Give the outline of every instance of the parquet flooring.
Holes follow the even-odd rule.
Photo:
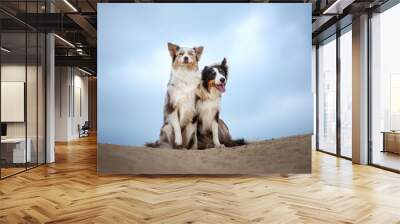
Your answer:
[[[169,223],[211,223],[215,224],[230,223],[376,223],[400,223],[400,175],[368,166],[354,165],[349,161],[318,152],[313,152],[313,173],[309,175],[271,175],[262,177],[254,176],[98,176],[96,172],[96,137],[90,137],[79,141],[56,145],[56,163],[40,167],[4,180],[0,181],[0,223]]]

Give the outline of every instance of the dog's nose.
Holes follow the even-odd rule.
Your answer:
[[[188,62],[189,59],[186,55],[184,58],[184,62]]]
[[[224,83],[225,82],[225,78],[220,78],[220,82]]]

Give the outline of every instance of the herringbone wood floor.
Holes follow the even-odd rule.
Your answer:
[[[96,171],[96,139],[92,137],[83,140],[66,144],[57,144],[56,163],[40,167],[10,178],[0,181],[0,223],[211,223],[331,223],[400,223],[400,175],[368,166],[351,165],[351,162],[318,152],[313,152],[313,175],[289,175],[289,177],[274,175],[263,177],[239,176],[161,176],[97,176]]]

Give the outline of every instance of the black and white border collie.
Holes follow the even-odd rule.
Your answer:
[[[172,61],[172,68],[165,98],[164,111],[164,123],[160,132],[159,140],[154,143],[148,143],[145,145],[150,147],[173,148],[178,149],[180,148],[197,149],[197,141],[196,132],[197,118],[195,106],[195,93],[200,82],[201,76],[198,66],[199,61],[203,51],[204,47],[192,47],[194,48],[181,47],[175,44],[168,43],[168,48]]]
[[[228,71],[227,60],[224,58],[220,64],[215,64],[211,66],[206,66],[202,71],[201,83],[199,84],[196,95],[196,110],[198,114],[197,132],[198,148],[201,149],[216,147],[232,147],[246,144],[243,139],[236,140],[232,140],[228,127],[219,116],[221,109],[221,95],[225,92],[225,88],[228,78]]]

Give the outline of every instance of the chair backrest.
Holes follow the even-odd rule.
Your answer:
[[[81,127],[84,128],[89,129],[90,128],[90,124],[89,121],[85,121],[84,125]]]

